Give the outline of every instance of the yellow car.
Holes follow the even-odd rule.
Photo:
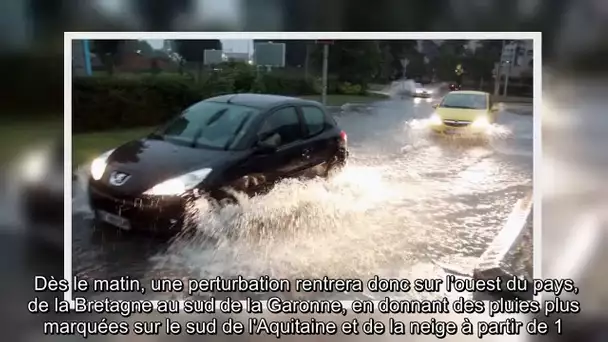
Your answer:
[[[492,105],[489,93],[478,91],[452,91],[445,96],[439,104],[434,105],[435,111],[432,115],[429,121],[431,129],[438,133],[448,135],[478,133],[484,133],[496,120],[498,109]]]

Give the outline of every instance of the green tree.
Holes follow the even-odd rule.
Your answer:
[[[402,60],[407,59],[409,60],[412,54],[417,53],[416,48],[418,44],[416,40],[391,40],[389,41],[383,41],[382,44],[388,47],[388,49],[392,58],[390,62],[391,76],[394,78],[400,78],[403,74],[404,68],[403,70]]]
[[[114,69],[121,47],[124,43],[124,41],[118,40],[95,40],[91,42],[91,52],[96,54],[104,65],[107,72],[111,75],[114,73]]]
[[[406,68],[406,76],[408,79],[412,79],[420,81],[422,79],[429,75],[428,74],[427,66],[425,62],[425,56],[417,51],[411,51],[407,56],[408,62],[409,62]]]
[[[435,71],[437,77],[443,81],[448,81],[455,80],[460,81],[460,77],[456,74],[455,70],[458,65],[463,63],[465,56],[465,45],[469,42],[462,40],[447,40],[440,43],[438,56],[431,61],[431,66]]]
[[[491,80],[493,71],[495,67],[495,63],[499,62],[502,49],[502,41],[498,40],[489,40],[485,41],[481,41],[476,49],[467,51],[464,56],[462,65],[466,73],[466,77],[477,84],[481,84]]]
[[[382,53],[379,41],[355,41],[342,40],[334,42],[330,47],[328,62],[329,73],[335,74],[340,82],[349,82],[355,84],[359,84],[365,87],[369,82],[380,74],[382,69]],[[312,55],[313,66],[318,70],[321,70],[322,64],[323,48],[321,44],[317,44]]]
[[[197,80],[201,80],[204,61],[204,50],[222,50],[222,45],[220,40],[175,40],[174,43],[177,54],[180,56],[180,74],[183,70],[183,64],[186,62],[191,62],[196,63],[198,74]]]
[[[220,40],[175,40],[175,47],[178,54],[185,60],[189,62],[204,62],[204,50],[222,50],[222,45]]]

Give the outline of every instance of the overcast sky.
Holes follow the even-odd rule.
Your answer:
[[[221,40],[223,46],[223,50],[227,52],[237,52],[246,53],[248,52],[253,53],[253,40]],[[163,40],[147,40],[153,48],[158,49],[162,48],[163,44]]]
[[[226,52],[253,53],[253,40],[221,40],[223,46],[223,50]],[[147,40],[153,48],[158,49],[162,48],[163,44],[163,40]],[[469,41],[469,47],[473,49],[478,45],[478,41]],[[438,43],[443,42],[440,40],[434,41]]]

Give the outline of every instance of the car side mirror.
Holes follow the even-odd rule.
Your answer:
[[[439,104],[436,103],[432,105],[432,108],[436,108],[434,109],[438,108]]]

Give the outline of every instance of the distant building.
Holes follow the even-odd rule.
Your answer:
[[[77,76],[81,76],[86,75],[85,66],[84,48],[82,40],[72,40],[72,61],[73,75]],[[104,66],[100,58],[94,53],[90,53],[91,69],[94,71],[99,70],[103,70]]]
[[[311,44],[311,41],[307,40],[254,40],[254,47],[256,43],[265,43],[269,42],[278,43],[285,43],[285,67],[302,67],[306,64],[307,50],[307,44]]]
[[[123,72],[146,72],[156,68],[163,71],[171,71],[177,68],[176,64],[163,50],[154,50],[150,55],[146,55],[135,52],[128,52],[120,55],[120,57],[115,67],[116,71]]]
[[[505,45],[502,52],[501,58],[502,64],[511,64],[510,68],[502,68],[501,76],[503,76],[508,72],[510,77],[516,78],[529,77],[532,75],[533,56],[533,40],[521,40],[519,41],[513,41]]]

